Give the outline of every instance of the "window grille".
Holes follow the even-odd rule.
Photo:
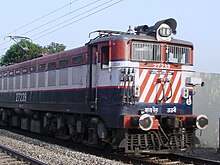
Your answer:
[[[144,42],[132,42],[131,55],[131,60],[140,61],[151,61],[160,62],[161,60],[161,44],[156,44]]]
[[[21,77],[20,76],[16,76],[15,79],[15,89],[20,89]]]
[[[3,90],[7,90],[8,86],[7,82],[8,78],[7,80],[6,76],[3,80]]]
[[[59,84],[60,86],[67,85],[68,85],[68,76],[69,76],[68,72],[68,68],[64,68],[66,69],[59,70]]]
[[[36,86],[36,73],[32,73],[31,75],[30,73],[30,88],[35,88]]]
[[[14,82],[14,77],[9,77],[9,89],[13,89],[14,87],[13,80]]]
[[[56,70],[52,70],[48,72],[48,86],[56,86]]]
[[[166,59],[168,62],[177,63],[186,64],[190,64],[190,52],[191,48],[189,47],[176,46],[172,45],[167,45],[166,51],[167,55],[166,54]]]
[[[45,87],[45,72],[40,72],[38,75],[38,87]]]
[[[23,89],[27,88],[28,78],[28,76],[27,75],[23,75],[22,78],[22,87]]]
[[[2,78],[0,78],[0,90],[2,90]]]

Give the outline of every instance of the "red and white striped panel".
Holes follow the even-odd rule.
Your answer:
[[[162,102],[169,103],[180,103],[181,101],[181,92],[182,86],[181,82],[182,76],[182,72],[180,71],[176,71],[158,70],[144,69],[140,69],[138,79],[136,79],[137,84],[140,86],[140,91],[139,102],[143,102],[154,103],[163,98],[163,92],[167,98],[168,97],[171,96],[171,89],[172,91],[172,96],[168,101],[162,100]],[[170,82],[158,82],[159,79],[163,81],[166,77]],[[171,82],[172,86],[169,86]],[[163,91],[164,88],[164,93]]]

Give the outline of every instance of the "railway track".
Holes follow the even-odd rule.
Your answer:
[[[3,165],[27,165],[25,164],[34,165],[46,165],[46,164],[37,160],[27,156],[23,154],[9,148],[5,146],[1,145],[0,146],[0,164]]]
[[[195,165],[220,165],[220,161],[208,159],[206,159],[194,156],[187,156],[180,154],[170,154],[169,157],[172,160],[174,160],[178,158],[180,160],[186,163],[191,163]]]
[[[179,154],[161,154],[163,155],[158,154],[156,155],[143,155],[134,157],[132,156],[128,156],[128,157],[133,164],[139,165],[143,164],[142,165],[148,164],[146,165],[220,165],[220,161],[205,159],[191,156],[187,156]]]
[[[136,165],[216,165],[220,165],[220,161],[217,161],[199,158],[195,156],[187,156],[180,153],[181,154],[156,154],[140,155],[136,156],[132,155],[126,155],[122,153],[118,152],[109,152],[97,149],[92,147],[88,147],[83,145],[77,144],[72,145],[74,144],[72,142],[64,141],[59,139],[55,139],[50,137],[46,137],[41,135],[35,134],[29,132],[18,130],[20,131],[13,130],[13,132],[21,133],[26,136],[31,137],[37,138],[42,141],[47,142],[53,143],[57,145],[69,148],[71,150],[98,156],[101,157],[112,160],[116,160],[124,163]]]

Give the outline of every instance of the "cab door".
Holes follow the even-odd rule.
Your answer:
[[[87,64],[88,69],[87,82],[88,101],[88,105],[91,111],[95,111],[96,108],[97,110],[97,105],[98,97],[97,99],[98,82],[98,49],[98,45],[90,45],[88,49],[89,49],[89,52]]]
[[[100,96],[100,93],[98,93],[99,86],[106,86],[110,85],[109,71],[108,72],[109,64],[109,43],[107,42],[97,44],[88,46],[89,52],[87,65],[88,69],[87,87],[88,91],[88,102],[91,110],[93,111],[98,108],[98,100],[99,100],[98,96]]]

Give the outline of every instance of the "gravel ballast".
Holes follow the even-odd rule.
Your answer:
[[[124,163],[117,161],[108,159],[85,153],[72,150],[65,147],[54,144],[52,144],[44,142],[17,134],[1,129],[0,130],[0,143],[8,147],[38,160],[51,165],[104,165],[124,165]]]

